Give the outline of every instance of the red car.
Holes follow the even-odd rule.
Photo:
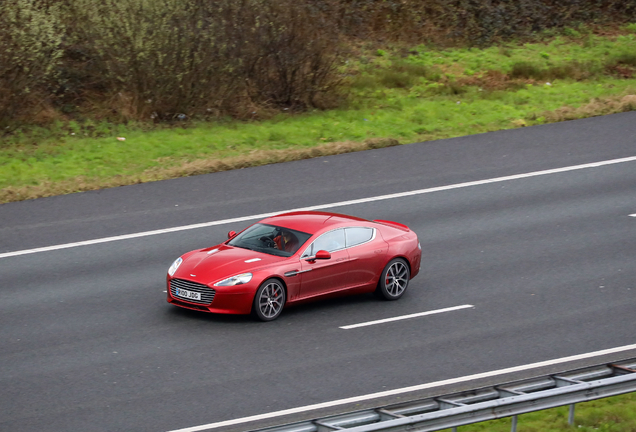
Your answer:
[[[284,306],[337,293],[356,293],[375,292],[384,299],[397,300],[404,294],[410,279],[418,274],[420,268],[421,250],[417,235],[402,223],[379,220],[370,221],[356,217],[324,212],[293,212],[267,218],[238,233],[230,231],[227,241],[219,245],[187,253],[176,260],[168,270],[167,281],[168,289],[167,301],[177,306],[207,312],[235,314],[253,314],[263,322],[277,319]]]

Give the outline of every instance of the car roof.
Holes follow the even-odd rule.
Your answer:
[[[365,219],[353,216],[327,212],[307,211],[297,211],[283,214],[267,218],[261,221],[262,223],[280,226],[303,232],[310,234],[314,234],[328,227],[338,225],[349,225],[355,222],[370,222]]]

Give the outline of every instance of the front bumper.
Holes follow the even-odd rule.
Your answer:
[[[211,302],[203,301],[197,301],[181,297],[175,294],[175,289],[171,285],[171,281],[176,278],[167,277],[167,299],[168,303],[181,307],[193,310],[215,313],[234,314],[247,314],[251,313],[253,300],[257,287],[252,287],[249,283],[244,285],[228,287],[217,287],[211,288],[193,281],[186,281],[200,286],[196,291],[202,292],[206,289],[213,292],[212,296],[208,295],[201,297],[207,299],[212,298]]]

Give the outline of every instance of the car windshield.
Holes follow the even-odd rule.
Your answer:
[[[255,224],[245,230],[229,241],[228,245],[252,250],[278,256],[288,257],[293,255],[311,236],[310,234],[278,226],[263,224]]]

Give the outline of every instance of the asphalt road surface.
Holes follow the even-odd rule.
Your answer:
[[[251,416],[635,344],[636,269],[636,112],[356,153],[51,198],[0,205],[0,431],[169,431]],[[383,302],[370,295],[323,301],[285,310],[277,321],[262,324],[244,316],[221,316],[182,310],[165,303],[165,272],[174,259],[186,251],[222,242],[229,230],[238,230],[255,221],[255,215],[323,204],[326,210],[406,223],[419,235],[423,248],[422,269],[400,302]],[[479,386],[636,356],[635,349],[618,349],[614,353],[476,381],[332,408],[334,412]],[[465,305],[471,306],[443,313],[349,329],[342,326]],[[126,235],[208,222],[205,226],[130,238]],[[106,238],[110,241],[46,250],[38,248]],[[312,417],[314,411],[271,420],[267,424]],[[267,423],[233,425],[238,431]]]

